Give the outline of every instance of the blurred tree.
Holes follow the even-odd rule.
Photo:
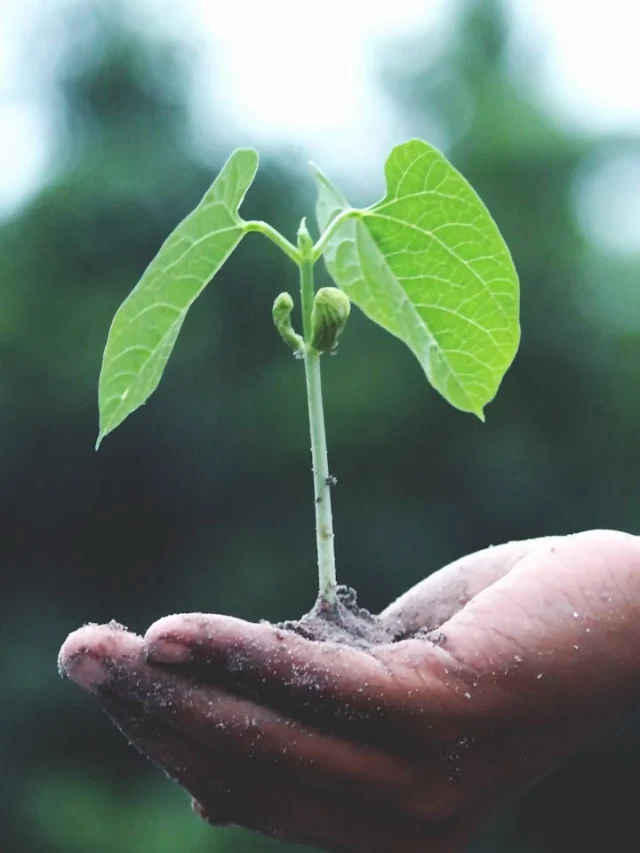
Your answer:
[[[275,851],[282,846],[233,831],[215,833],[191,818],[183,795],[154,775],[83,698],[55,678],[54,654],[66,633],[83,621],[116,618],[140,630],[164,612],[208,608],[250,618],[292,617],[308,607],[316,590],[303,377],[270,326],[270,306],[275,293],[296,285],[274,249],[257,237],[249,237],[193,312],[159,394],[94,456],[96,377],[111,316],[173,225],[196,203],[220,165],[218,146],[206,170],[190,142],[186,49],[147,40],[113,13],[87,3],[82,14],[96,15],[87,44],[76,43],[77,19],[64,23],[70,41],[57,78],[62,117],[57,174],[32,203],[0,228],[0,351],[2,355],[0,473],[6,595],[0,611],[8,647],[1,663],[6,694],[0,708],[3,763],[0,769],[8,849],[65,853],[76,851]],[[597,307],[621,278],[637,283],[640,260],[611,258],[589,242],[577,224],[573,186],[581,166],[616,141],[580,138],[554,125],[511,73],[507,59],[510,32],[501,3],[480,1],[461,5],[452,40],[435,49],[427,33],[388,48],[385,84],[400,110],[404,133],[442,141],[493,211],[515,255],[523,290],[523,346],[485,425],[450,409],[427,386],[418,366],[404,347],[355,315],[337,357],[324,364],[332,468],[341,481],[336,492],[339,576],[359,588],[363,602],[374,610],[445,561],[492,542],[603,525],[638,530],[638,395],[631,393],[640,346],[640,321],[616,326]],[[627,852],[636,820],[627,798],[639,732],[631,725],[619,746],[606,739],[527,798],[477,849]],[[312,187],[296,152],[264,162],[245,211],[291,233],[313,202]],[[639,317],[637,290],[627,286],[628,314]],[[594,807],[580,813],[584,836],[573,831],[578,801]]]

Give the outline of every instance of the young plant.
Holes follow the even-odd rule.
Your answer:
[[[266,222],[242,220],[238,210],[258,170],[258,154],[252,149],[238,149],[232,154],[199,205],[176,227],[114,317],[105,349],[99,385],[100,430],[97,445],[147,399],[157,387],[189,308],[247,233],[258,232],[270,239],[299,268],[302,333],[294,331],[290,318],[295,303],[287,292],[275,297],[272,320],[283,339],[304,363],[312,453],[320,603],[327,611],[336,605],[336,578],[331,498],[320,367],[321,354],[335,351],[353,302],[365,315],[404,342],[417,357],[430,383],[449,403],[484,420],[483,408],[492,400],[516,352],[520,338],[518,278],[508,249],[490,214],[471,186],[438,151],[422,140],[413,140],[392,149],[385,166],[387,192],[383,199],[369,208],[354,209],[319,169],[315,169],[318,196],[316,214],[320,235],[314,243],[303,218],[294,245]],[[322,257],[336,286],[314,290],[314,266]]]

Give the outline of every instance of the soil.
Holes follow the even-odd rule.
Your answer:
[[[294,632],[308,639],[320,642],[332,642],[363,649],[369,649],[375,646],[392,643],[405,638],[398,635],[377,616],[358,606],[356,592],[351,587],[339,586],[337,590],[337,603],[330,604],[323,600],[318,599],[312,610],[297,620],[289,620],[277,625],[282,629]]]

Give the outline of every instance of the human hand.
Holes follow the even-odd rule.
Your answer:
[[[637,703],[640,688],[640,538],[608,530],[506,544],[466,557],[430,576],[380,614],[398,634],[411,635],[420,628],[434,633],[366,650],[314,642],[276,627],[217,615],[195,614],[167,616],[150,627],[143,639],[115,625],[86,626],[70,635],[60,651],[60,670],[92,693],[132,743],[193,794],[196,810],[213,824],[236,824],[276,837],[341,853],[423,853],[457,853],[499,806],[560,764],[601,726]]]

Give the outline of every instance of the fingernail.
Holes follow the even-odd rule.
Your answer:
[[[191,649],[186,645],[173,640],[160,639],[155,641],[148,649],[147,654],[147,659],[152,662],[172,664],[184,663],[192,659],[192,654]]]
[[[81,655],[71,659],[68,659],[62,663],[60,668],[67,676],[81,687],[91,692],[95,692],[97,688],[108,680],[109,674],[107,667],[99,660],[89,655]]]

